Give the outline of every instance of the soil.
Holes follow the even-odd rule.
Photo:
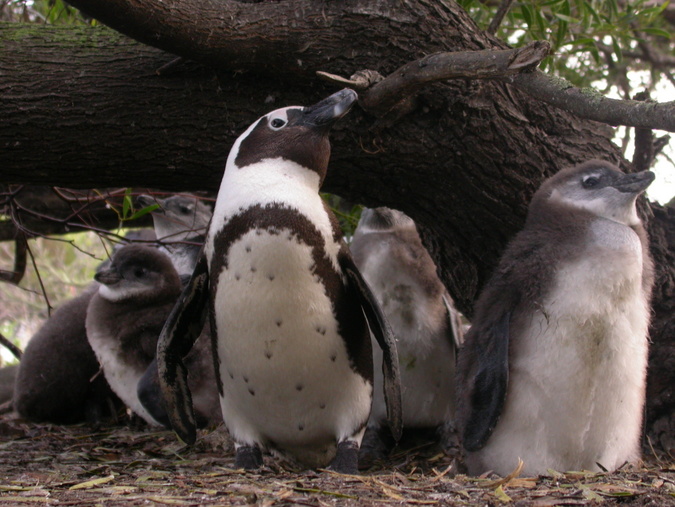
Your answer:
[[[272,456],[266,456],[264,466],[257,472],[235,471],[232,444],[223,428],[200,432],[198,442],[192,448],[181,444],[172,432],[152,430],[137,423],[113,426],[62,426],[28,423],[5,415],[0,417],[0,505],[114,506],[157,505],[202,506],[215,505],[300,505],[304,506],[465,505],[495,506],[510,503],[517,506],[561,506],[594,504],[644,506],[675,505],[675,458],[649,451],[640,467],[627,465],[615,473],[557,472],[534,478],[489,476],[476,478],[464,475],[455,449],[442,450],[433,444],[421,445],[408,450],[395,449],[388,459],[357,475],[343,475],[324,470],[300,471]]]

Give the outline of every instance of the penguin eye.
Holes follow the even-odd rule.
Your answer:
[[[278,130],[282,128],[286,125],[286,121],[280,118],[274,118],[270,123],[271,128],[274,130]]]
[[[181,205],[179,209],[180,213],[187,215],[188,214],[191,212],[191,208],[190,207]]]
[[[596,187],[599,183],[600,182],[599,178],[598,178],[594,176],[590,176],[588,177],[583,179],[582,184],[584,188],[592,188]]]
[[[141,267],[138,267],[134,269],[134,275],[136,278],[140,278],[144,276],[146,272],[146,270],[145,269]]]

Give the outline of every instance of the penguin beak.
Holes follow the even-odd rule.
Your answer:
[[[114,266],[99,270],[94,276],[94,279],[98,282],[105,285],[112,285],[118,283],[122,277]]]
[[[649,171],[642,171],[642,172],[631,174],[625,174],[615,182],[612,186],[621,192],[638,194],[643,192],[651,184],[655,178],[654,172]]]
[[[319,127],[327,130],[339,119],[346,115],[358,98],[357,93],[353,90],[346,88],[330,96],[316,104],[304,108],[301,124],[311,127]]]

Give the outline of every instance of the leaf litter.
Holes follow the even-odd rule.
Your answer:
[[[305,506],[473,505],[535,507],[586,505],[675,506],[675,463],[672,456],[646,453],[644,463],[638,467],[627,465],[612,473],[577,471],[563,473],[552,470],[540,477],[520,477],[521,465],[505,478],[492,475],[469,477],[464,474],[456,446],[445,449],[432,445],[393,450],[387,462],[379,462],[359,475],[345,475],[326,470],[295,470],[290,464],[271,456],[265,456],[265,465],[259,471],[245,472],[235,469],[233,447],[223,427],[200,431],[197,443],[192,448],[181,444],[172,432],[154,430],[138,425],[92,427],[84,425],[64,426],[28,423],[6,415],[0,417],[0,505],[113,506],[157,505],[206,506],[214,505]]]

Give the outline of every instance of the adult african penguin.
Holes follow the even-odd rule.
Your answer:
[[[436,266],[421,241],[414,221],[402,212],[388,208],[365,208],[362,213],[349,248],[355,262],[382,308],[396,338],[400,368],[404,434],[417,443],[421,436],[438,441],[446,424],[454,422],[455,410],[455,373],[456,351],[462,340],[461,321],[449,295],[437,274]],[[367,432],[361,450],[361,462],[384,457],[391,447],[391,439],[383,425],[386,416],[384,400],[382,396],[382,377],[376,369],[375,375],[373,407]],[[382,361],[382,356],[375,347],[374,352],[375,365]]]
[[[548,470],[611,470],[639,458],[648,348],[648,330],[653,269],[645,231],[636,211],[635,200],[655,178],[649,171],[626,175],[608,162],[593,160],[561,171],[544,182],[531,201],[525,227],[508,246],[497,269],[478,300],[474,319],[459,355],[459,401],[458,416],[470,474],[480,474],[490,469],[504,476],[516,468],[519,456],[524,462],[523,474],[543,474]]]
[[[379,307],[351,258],[336,219],[319,195],[330,155],[329,127],[348,112],[358,95],[347,88],[314,105],[288,107],[271,112],[253,123],[232,145],[205,245],[204,255],[161,336],[158,351],[159,377],[165,388],[172,425],[182,439],[189,442],[196,439],[182,357],[200,328],[207,306],[211,319],[223,418],[236,446],[236,466],[255,469],[262,464],[261,449],[277,450],[306,467],[330,466],[341,473],[357,471],[358,450],[371,409],[373,366],[368,324],[384,351],[385,389],[394,436],[400,435],[400,399],[396,346]]]

